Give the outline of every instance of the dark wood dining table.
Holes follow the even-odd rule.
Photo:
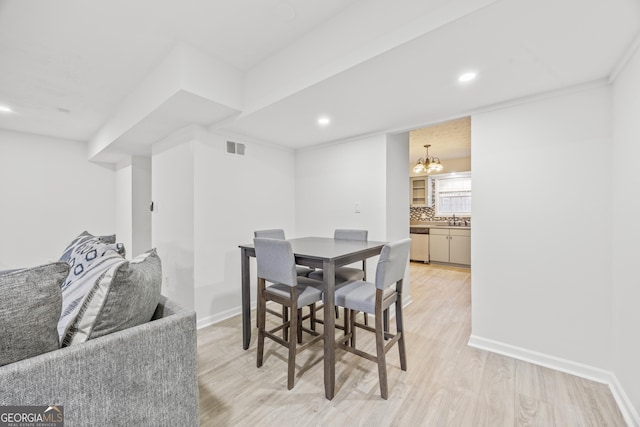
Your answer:
[[[290,240],[296,264],[310,267],[323,269],[324,338],[324,373],[325,397],[330,400],[335,396],[335,305],[334,301],[335,281],[335,268],[370,258],[379,255],[386,242],[348,240],[318,237],[304,237]],[[252,243],[238,246],[241,250],[242,288],[242,314],[243,348],[248,349],[250,344],[252,323],[251,318],[250,293],[250,257],[255,257],[255,250]]]

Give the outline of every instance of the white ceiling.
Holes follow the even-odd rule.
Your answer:
[[[149,144],[192,122],[219,132],[299,148],[378,132],[407,130],[461,116],[485,106],[609,77],[635,40],[640,27],[640,3],[636,0],[399,0],[287,0],[180,0],[136,0],[31,2],[20,0],[0,0],[0,104],[12,106],[16,114],[0,114],[0,128],[90,142],[100,135],[110,135],[109,150],[134,152],[135,140]],[[131,105],[144,105],[141,99],[159,65],[179,45],[186,45],[214,61],[227,74],[204,73],[195,85],[177,71],[178,85],[173,94],[129,115],[129,124],[114,131]],[[476,82],[459,85],[455,78],[468,69],[479,72]],[[322,129],[315,122],[320,113],[332,117],[331,125]],[[233,103],[219,88],[237,87]],[[216,83],[218,92],[195,88],[208,88]],[[224,84],[227,77],[237,86]]]

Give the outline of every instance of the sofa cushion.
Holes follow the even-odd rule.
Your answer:
[[[69,246],[60,259],[65,260],[71,267],[67,278],[62,285],[62,312],[58,324],[58,333],[61,341],[64,337],[67,329],[80,310],[81,303],[99,278],[108,268],[124,261],[124,246],[113,242],[115,236],[94,236],[85,231],[78,236]]]
[[[60,286],[67,276],[69,269],[68,263],[57,262],[41,266],[4,273],[0,275],[0,366],[58,349],[60,345],[56,327],[61,312],[61,295]]]
[[[95,338],[145,323],[150,321],[160,300],[162,277],[160,259],[154,249],[136,257],[130,261],[124,260],[109,267],[95,283],[83,302],[78,314],[68,329],[62,343],[63,346],[73,345]]]

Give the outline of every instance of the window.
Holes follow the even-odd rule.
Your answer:
[[[435,182],[435,198],[436,210],[435,215],[439,217],[446,217],[454,215],[463,216],[471,216],[471,176],[470,172],[435,176],[431,177]]]

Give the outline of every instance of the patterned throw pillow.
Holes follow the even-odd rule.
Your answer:
[[[95,236],[87,231],[84,231],[78,236],[67,246],[59,260],[60,261],[68,262],[74,249],[78,246],[89,240],[96,239],[101,242],[107,244],[116,244],[116,235]],[[124,247],[122,244],[122,251],[121,255],[124,257],[125,256]]]
[[[162,276],[160,259],[154,248],[130,261],[124,260],[111,266],[102,274],[88,294],[73,322],[68,329],[62,343],[63,347],[84,342],[90,339],[95,338],[145,323],[150,321],[160,300]]]
[[[115,236],[106,236],[109,238],[94,236],[85,231],[78,236],[69,246],[61,258],[69,264],[70,268],[68,276],[61,287],[62,293],[62,310],[58,324],[58,332],[60,340],[62,340],[69,325],[79,312],[81,304],[87,294],[91,290],[95,283],[108,268],[124,261],[124,246],[120,243],[107,243],[115,240]]]
[[[69,266],[65,263],[57,262],[41,266],[0,273],[0,334],[0,366],[58,349],[60,345],[56,327],[61,308],[61,297],[60,286],[68,274]]]

